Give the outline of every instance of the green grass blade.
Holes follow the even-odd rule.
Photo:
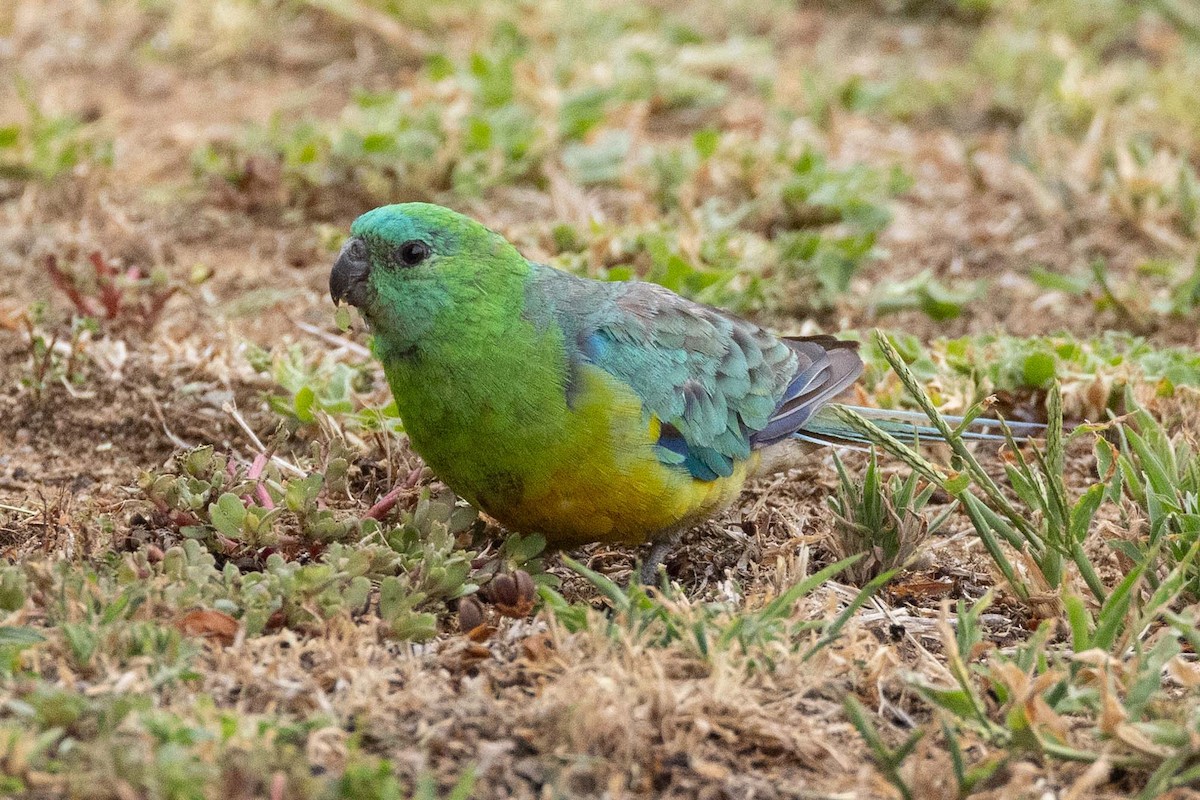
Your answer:
[[[802,660],[806,661],[826,646],[836,640],[845,624],[881,587],[885,585],[899,572],[899,568],[882,573],[862,587],[855,597],[830,625],[826,628],[823,637],[805,653]]]

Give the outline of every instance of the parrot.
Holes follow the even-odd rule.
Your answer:
[[[371,330],[373,355],[380,361],[411,447],[452,491],[510,531],[541,534],[550,548],[567,549],[594,542],[650,546],[638,577],[652,585],[662,562],[684,533],[733,503],[746,481],[771,462],[771,453],[791,442],[832,444],[864,441],[829,411],[829,407],[864,371],[856,343],[826,335],[780,337],[737,315],[692,301],[647,280],[605,281],[579,276],[526,259],[504,237],[466,215],[431,203],[404,203],[378,207],[357,217],[329,275],[330,298],[356,307]],[[936,429],[918,426],[917,413],[853,407],[886,428],[936,439]],[[969,438],[1002,440],[987,429],[999,420],[975,420]],[[1017,430],[1034,423],[1010,423]]]

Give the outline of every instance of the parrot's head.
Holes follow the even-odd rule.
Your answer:
[[[379,337],[389,338],[398,346],[414,343],[442,312],[464,311],[463,304],[501,302],[504,288],[518,284],[528,264],[503,237],[470,218],[446,208],[426,203],[408,203],[379,207],[364,214],[355,221],[330,274],[330,294],[336,304],[344,300],[358,308]]]

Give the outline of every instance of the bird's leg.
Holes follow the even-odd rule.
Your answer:
[[[649,586],[657,585],[657,573],[662,561],[676,543],[677,537],[657,540],[652,545],[650,551],[643,562],[640,569],[639,578],[642,585]]]

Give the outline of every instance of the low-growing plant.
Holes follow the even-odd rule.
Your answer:
[[[1061,275],[1043,270],[1036,270],[1031,277],[1042,287],[1079,296],[1094,294],[1097,311],[1111,311],[1122,328],[1141,334],[1152,332],[1170,318],[1192,318],[1200,307],[1200,259],[1181,259],[1159,258],[1145,261],[1132,273],[1120,278],[1111,275],[1104,261],[1093,261],[1090,276]]]
[[[411,800],[467,800],[472,796],[476,780],[475,770],[470,767],[463,771],[456,782],[445,795],[440,794],[436,777],[426,772],[419,777],[412,792],[405,794],[395,774],[393,765],[387,760],[368,755],[356,750],[346,769],[334,785],[333,796],[347,800],[403,800],[407,797]]]
[[[1114,502],[1126,497],[1133,507],[1123,509],[1125,518],[1139,535],[1114,540],[1109,543],[1146,573],[1146,581],[1157,590],[1164,573],[1181,564],[1187,563],[1185,593],[1190,601],[1200,600],[1200,565],[1194,564],[1193,552],[1200,542],[1200,455],[1183,436],[1169,436],[1164,426],[1129,396],[1125,402],[1131,410],[1128,417],[1131,423],[1118,427],[1119,447],[1102,438],[1096,440],[1097,469],[1106,478],[1108,495]],[[1145,524],[1136,524],[1135,517],[1141,517]]]
[[[111,141],[97,133],[93,125],[76,115],[56,115],[47,113],[35,97],[33,87],[25,80],[17,80],[16,86],[20,100],[25,109],[26,119],[23,123],[0,125],[0,179],[51,181],[84,165],[112,166],[113,146]]]
[[[366,363],[351,365],[327,353],[314,358],[298,345],[277,349],[269,352],[256,347],[247,358],[260,372],[267,373],[286,394],[270,394],[267,401],[274,412],[297,425],[315,424],[317,412],[321,412],[348,421],[354,420],[358,411],[355,394],[366,389],[372,379]]]
[[[880,232],[890,222],[891,216],[885,201],[911,188],[911,179],[899,168],[883,171],[860,164],[836,169],[820,151],[809,148],[791,163],[791,170],[778,189],[785,213],[780,223],[787,229],[804,228],[833,223],[843,223],[863,232]]]
[[[476,770],[468,764],[444,792],[429,769],[403,770],[400,765],[373,754],[355,737],[349,741],[342,763],[332,772],[314,769],[304,745],[319,739],[322,733],[341,728],[337,720],[318,712],[299,719],[281,714],[259,714],[222,708],[213,697],[198,692],[187,710],[159,708],[152,696],[129,693],[78,693],[39,679],[28,679],[6,691],[6,702],[0,716],[0,789],[9,795],[84,796],[116,800],[132,792],[155,797],[213,797],[233,786],[267,796],[274,793],[301,800],[367,798],[371,800],[467,800],[476,784]],[[121,778],[114,788],[97,776],[117,775]]]
[[[1096,599],[1102,602],[1108,595],[1082,545],[1104,496],[1104,486],[1095,484],[1072,502],[1064,480],[1064,442],[1061,399],[1056,383],[1050,390],[1045,450],[1031,445],[1032,460],[1027,460],[1010,435],[1008,441],[1014,462],[1005,464],[1006,475],[1023,508],[1016,506],[984,468],[960,436],[966,425],[986,411],[985,403],[976,403],[964,414],[964,421],[955,429],[941,417],[922,386],[884,334],[876,330],[874,341],[907,390],[955,454],[951,471],[930,463],[922,454],[876,427],[851,410],[840,406],[835,413],[873,442],[960,500],[990,556],[1014,592],[1023,600],[1064,583],[1064,561],[1072,562]],[[1007,546],[1028,555],[1039,571],[1039,585],[1031,586],[1021,577],[1003,547]],[[982,498],[971,491],[972,485],[980,491]]]
[[[634,262],[633,266],[615,266],[606,270],[605,277],[609,280],[628,280],[636,277],[651,281],[683,295],[703,301],[713,301],[719,298],[724,290],[737,274],[734,268],[717,268],[693,262],[680,252],[671,235],[660,230],[642,232],[629,242]]]
[[[919,310],[935,321],[943,321],[955,319],[962,315],[968,305],[983,294],[985,285],[981,282],[973,282],[948,286],[944,284],[927,269],[911,279],[900,281],[885,281],[874,290],[867,300],[867,306],[879,316],[906,311]]]
[[[495,186],[543,180],[547,145],[546,132],[534,124],[535,110],[517,89],[514,70],[525,49],[524,40],[511,25],[500,24],[491,42],[460,64],[441,57],[432,61],[417,90],[393,92],[356,92],[337,120],[326,122],[307,120],[292,124],[278,117],[268,127],[255,130],[241,142],[213,142],[200,147],[193,156],[193,166],[199,176],[213,176],[242,191],[252,191],[262,172],[256,165],[267,162],[277,171],[288,204],[315,205],[321,189],[349,191],[380,201],[401,196],[427,198],[450,189],[461,195],[477,195]]]
[[[864,557],[845,571],[846,578],[855,585],[865,584],[882,573],[905,568],[926,542],[946,521],[956,506],[951,503],[931,520],[922,512],[937,487],[928,483],[918,492],[919,474],[911,471],[903,481],[897,474],[885,483],[881,477],[875,452],[872,451],[860,482],[852,480],[839,456],[833,457],[839,478],[838,492],[827,501],[834,515],[834,525],[826,546],[838,560],[861,553]]]
[[[765,137],[751,142],[706,130],[696,133],[688,144],[672,143],[651,148],[633,169],[647,184],[649,194],[670,215],[682,215],[699,230],[684,243],[677,225],[658,224],[615,228],[596,225],[585,231],[556,230],[557,264],[567,270],[596,272],[610,280],[646,279],[688,297],[745,311],[762,308],[789,313],[828,309],[846,294],[856,273],[877,254],[877,237],[892,217],[887,203],[908,184],[901,173],[856,166],[837,168],[812,147],[797,155],[782,152]],[[714,172],[727,175],[716,195],[699,208],[691,208],[702,192],[713,193],[713,187],[696,185],[709,180]]]
[[[31,391],[35,403],[40,403],[47,389],[54,383],[65,384],[70,392],[71,387],[84,382],[87,362],[87,343],[92,335],[98,332],[98,327],[91,317],[71,317],[68,338],[64,340],[59,326],[48,326],[46,303],[34,303],[22,317],[27,340],[29,362],[28,373],[21,378],[21,383]]]
[[[767,214],[774,219],[781,273],[796,284],[785,287],[789,296],[802,296],[808,308],[819,310],[827,308],[848,291],[852,279],[866,262],[877,256],[876,239],[892,219],[888,201],[909,188],[910,180],[899,168],[886,171],[859,165],[843,168],[835,168],[821,152],[810,147],[790,163],[767,196],[772,204]]]
[[[374,584],[379,586],[379,614],[391,636],[419,640],[436,635],[437,614],[445,611],[445,602],[469,594],[478,587],[471,579],[473,554],[457,548],[457,539],[477,518],[475,510],[457,505],[452,495],[431,498],[426,490],[411,510],[401,511],[395,523],[337,513],[325,503],[331,484],[345,485],[346,459],[336,456],[327,460],[326,472],[286,476],[264,456],[248,466],[240,465],[204,446],[178,456],[173,472],[143,474],[139,484],[153,511],[185,539],[184,544],[168,549],[163,559],[163,571],[198,587],[210,586],[205,601],[241,620],[250,633],[260,633],[270,625],[304,628],[330,616],[364,610]],[[217,571],[215,555],[225,564]]]
[[[164,270],[147,271],[137,265],[121,270],[114,261],[107,259],[98,251],[91,251],[86,258],[88,268],[60,266],[58,258],[52,254],[45,258],[45,268],[54,286],[70,301],[77,316],[94,320],[100,325],[135,331],[143,335],[149,334],[161,321],[169,300],[183,288],[183,284],[173,281]],[[211,273],[201,271],[194,277],[197,283],[207,280]]]
[[[787,310],[809,308],[819,310],[829,308],[849,290],[853,278],[866,263],[877,256],[876,234],[872,232],[839,235],[809,231],[781,233],[777,241],[781,273],[787,280],[784,287],[775,289],[775,294],[791,293],[795,299],[790,304],[782,298],[773,299]]]
[[[873,765],[881,774],[900,794],[904,800],[911,800],[914,796],[912,791],[901,771],[902,766],[926,733],[919,729],[911,732],[900,745],[894,748],[889,746],[879,734],[868,711],[853,695],[848,695],[843,703],[845,713],[868,747]]]
[[[354,521],[341,519],[317,500],[328,487],[343,489],[348,462],[344,455],[329,459],[324,473],[285,476],[280,467],[264,454],[248,465],[238,463],[206,445],[177,456],[173,471],[142,473],[138,485],[155,510],[176,526],[182,535],[204,541],[216,551],[230,555],[281,546],[286,550],[357,538],[360,528]]]
[[[1186,442],[1170,440],[1161,425],[1140,408],[1132,413],[1138,429],[1120,427],[1120,449],[1097,438],[1097,458],[1101,475],[1072,502],[1063,478],[1065,465],[1061,402],[1056,383],[1050,387],[1044,447],[1028,447],[1029,458],[1008,435],[1011,457],[1004,466],[1017,504],[987,474],[959,436],[964,426],[984,411],[984,404],[973,405],[957,429],[943,419],[898,353],[878,331],[874,342],[955,454],[950,470],[931,464],[923,455],[874,428],[851,411],[841,410],[843,418],[876,444],[959,499],[992,560],[1015,596],[1033,605],[1052,597],[1067,613],[1069,650],[1052,647],[1056,626],[1049,619],[1011,652],[984,648],[983,612],[993,600],[991,592],[969,608],[960,600],[954,626],[944,615],[941,627],[952,685],[916,681],[919,691],[941,715],[941,733],[952,753],[959,790],[964,795],[1000,765],[993,759],[967,765],[960,739],[972,736],[998,748],[1006,761],[1024,754],[1069,761],[1101,761],[1146,774],[1145,797],[1193,781],[1200,754],[1189,739],[1194,721],[1163,684],[1163,669],[1182,652],[1182,643],[1200,639],[1194,621],[1172,612],[1179,602],[1195,600],[1196,559],[1200,551],[1200,527],[1192,499],[1200,468]],[[1132,564],[1114,586],[1105,585],[1084,545],[1098,510],[1106,500],[1118,501],[1123,495],[1149,523],[1150,536],[1111,543]],[[904,795],[912,793],[902,765],[919,736],[911,735],[899,749],[886,748],[859,706],[851,702],[846,711],[873,750],[878,769]],[[1017,551],[1038,579],[1030,586],[1009,553]],[[1081,596],[1065,564],[1073,565],[1091,597]],[[1080,718],[1087,721],[1092,739],[1079,739]],[[1084,427],[1071,435],[1086,436],[1097,428]]]
[[[1123,414],[1126,386],[1150,384],[1163,396],[1171,396],[1178,387],[1200,387],[1200,354],[1191,348],[1154,345],[1144,337],[1111,330],[1097,337],[1085,338],[1064,334],[1024,337],[990,333],[922,343],[914,336],[896,332],[887,337],[917,380],[927,384],[936,376],[937,380],[927,390],[932,398],[942,403],[947,396],[970,399],[1001,393],[1038,396],[1057,381],[1063,388],[1064,398],[1074,401],[1074,414],[1097,420],[1106,418],[1106,409]],[[867,365],[863,384],[879,397],[880,404],[913,402],[903,395],[883,352],[868,340],[861,349]]]
[[[910,731],[898,747],[888,747],[861,703],[852,697],[846,703],[846,714],[870,748],[876,769],[904,796],[910,796],[919,765],[907,763],[916,743],[928,735],[939,736],[949,752],[958,797],[967,797],[1001,769],[1024,756],[1069,762],[1101,763],[1143,776],[1144,787],[1138,797],[1152,798],[1171,788],[1189,785],[1197,779],[1200,755],[1190,738],[1195,723],[1188,705],[1164,679],[1180,662],[1182,643],[1200,640],[1194,620],[1182,618],[1167,610],[1171,596],[1159,593],[1138,611],[1142,619],[1160,622],[1157,632],[1143,642],[1144,628],[1125,628],[1127,635],[1114,640],[1088,634],[1116,631],[1121,625],[1103,622],[1111,612],[1123,620],[1131,609],[1125,599],[1108,605],[1095,630],[1076,625],[1080,604],[1069,604],[1073,630],[1069,650],[1054,647],[1053,621],[1044,621],[1030,638],[1011,649],[1001,649],[988,641],[983,619],[994,598],[990,592],[971,606],[959,600],[952,621],[945,607],[939,626],[951,681],[942,684],[915,677],[912,685],[937,713],[937,722]],[[1190,701],[1195,699],[1195,684],[1184,690]],[[984,755],[972,761],[968,754],[973,751]],[[1140,575],[1125,584],[1139,584]]]
[[[796,603],[859,561],[863,554],[856,554],[827,566],[799,582],[761,608],[753,611],[739,610],[726,603],[694,603],[672,591],[666,582],[653,593],[634,580],[624,589],[605,576],[565,556],[564,563],[585,578],[598,591],[613,612],[607,616],[598,615],[590,606],[569,603],[553,588],[543,585],[539,590],[548,611],[569,631],[591,630],[604,632],[613,639],[662,648],[679,642],[701,660],[709,660],[714,653],[736,647],[753,668],[774,669],[770,645],[782,645],[808,659],[837,639],[846,623],[895,573],[884,572],[861,588],[850,603],[832,620],[798,620],[793,616]]]
[[[1103,759],[1112,765],[1145,773],[1148,782],[1142,796],[1151,797],[1172,786],[1185,785],[1195,779],[1194,766],[1199,755],[1186,732],[1194,725],[1186,706],[1163,681],[1164,668],[1181,654],[1181,642],[1196,636],[1194,621],[1177,620],[1143,642],[1137,628],[1126,627],[1126,635],[1113,640],[1088,636],[1081,628],[1073,628],[1071,650],[1064,652],[1051,646],[1053,623],[1046,620],[1032,636],[1010,652],[987,646],[981,616],[992,600],[990,594],[968,608],[960,600],[952,627],[944,616],[941,627],[954,686],[917,682],[918,690],[940,714],[943,734],[963,752],[958,740],[978,738],[1000,749],[1002,759],[990,758],[975,765],[960,764],[956,769],[960,789],[967,791],[1006,761],[1024,754],[1053,759],[1092,762]],[[1158,593],[1137,610],[1143,620],[1164,620],[1170,597]],[[1132,608],[1123,601],[1106,605],[1095,632],[1116,630],[1122,625],[1105,619],[1110,613],[1125,620]],[[1077,736],[1085,726],[1090,737]],[[1125,584],[1139,584],[1139,575]]]

